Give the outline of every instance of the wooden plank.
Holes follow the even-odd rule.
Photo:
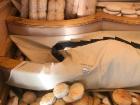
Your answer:
[[[10,5],[10,0],[0,0],[0,56],[7,56],[8,53],[11,46],[11,42],[8,36],[7,26],[6,25],[6,21],[5,21],[9,15],[14,14],[15,12],[15,11],[11,4]],[[2,71],[0,71],[0,105],[6,105],[6,101],[9,89],[9,87],[4,83],[4,79]]]
[[[0,56],[6,56],[8,48],[9,48],[11,42],[8,36],[7,25],[6,26],[6,21],[5,21],[10,14],[14,14],[15,12],[14,8],[13,8],[9,2],[5,2],[8,4],[6,5],[5,3],[5,7],[0,8],[0,49],[1,53],[0,51]],[[8,0],[4,0],[6,1]]]

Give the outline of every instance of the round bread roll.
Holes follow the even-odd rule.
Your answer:
[[[101,99],[98,97],[94,96],[93,99],[93,105],[100,105],[101,103]]]
[[[65,105],[66,103],[61,99],[60,99],[56,100],[57,101],[53,104],[56,105]]]
[[[73,105],[89,105],[89,97],[86,95],[84,95],[83,98],[73,103]]]
[[[59,83],[61,84],[56,85],[54,88],[53,92],[55,96],[55,97],[60,98],[62,98],[68,94],[69,90],[69,86],[68,85],[64,83]]]
[[[24,93],[22,99],[23,102],[29,104],[30,104],[35,101],[37,97],[35,93],[30,91],[28,91]]]
[[[65,96],[64,98],[63,96],[63,100],[67,103],[71,103],[75,101],[76,100],[74,100],[70,97],[69,96]]]
[[[79,83],[75,83],[70,87],[69,94],[68,96],[72,98],[72,99],[76,101],[77,100],[81,99],[83,97],[84,93],[84,88],[83,84]]]
[[[135,15],[136,14],[136,10],[132,9],[122,9],[121,11],[123,15]]]
[[[114,91],[113,94],[113,99],[116,104],[121,105],[131,105],[132,103],[132,98],[128,91],[127,91],[123,89],[118,89]]]
[[[108,14],[115,15],[117,15],[121,13],[119,12],[114,12],[110,11],[105,8],[104,7],[103,12],[104,12]]]
[[[40,103],[40,105],[51,105],[55,103],[56,99],[53,93],[49,93],[45,95],[44,95],[41,100]]]
[[[112,12],[120,12],[121,11],[121,7],[120,7],[117,5],[108,5],[107,4],[106,9]]]

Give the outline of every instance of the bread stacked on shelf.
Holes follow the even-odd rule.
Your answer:
[[[44,20],[59,20],[70,19],[80,17],[91,15],[95,14],[96,2],[96,0],[23,0],[19,1],[15,0],[11,0],[11,1],[20,13],[20,17],[25,18],[33,19]]]
[[[85,90],[83,83],[77,82],[72,84],[61,83],[54,87],[54,89],[46,92],[44,91],[33,91],[25,90],[17,88],[11,89],[9,93],[9,99],[7,105],[140,105],[140,95],[137,93],[131,92],[124,89],[117,89],[112,92],[110,91],[99,92],[92,90]]]
[[[135,3],[132,5],[128,4],[130,5],[125,4],[127,5],[122,4],[124,5],[116,4],[110,4],[112,3],[105,5],[103,9],[102,10],[103,12],[109,14],[117,16],[120,16],[134,18],[138,18],[140,15],[140,5],[139,5],[136,3]]]

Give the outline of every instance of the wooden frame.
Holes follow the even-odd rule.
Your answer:
[[[33,35],[37,36],[39,35],[44,36],[48,35],[49,36],[58,36],[63,35],[61,36],[68,35],[72,35],[81,34],[85,33],[98,31],[102,30],[106,30],[110,31],[114,30],[115,31],[128,31],[126,30],[135,31],[139,31],[140,27],[140,18],[136,18],[120,17],[111,15],[104,13],[100,12],[96,14],[96,15],[84,17],[76,19],[67,20],[59,21],[55,21],[37,20],[33,20],[21,18],[13,16],[12,16],[7,19],[8,31],[13,34],[20,35]]]

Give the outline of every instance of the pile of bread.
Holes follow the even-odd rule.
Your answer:
[[[136,18],[140,17],[140,7],[138,8],[137,8],[134,6],[126,8],[128,7],[122,7],[118,5],[113,5],[109,4],[111,5],[106,5],[104,9],[103,7],[103,12],[105,12],[105,13],[117,16],[122,16],[127,17]]]
[[[21,99],[12,91],[10,91],[9,96],[10,97],[7,105],[140,105],[140,95],[136,93],[127,91],[128,90],[121,89],[117,89],[112,92],[105,92],[99,93],[91,91],[85,91],[84,85],[82,83],[76,82],[78,83],[74,83],[71,85],[69,85],[65,83],[61,83],[56,86],[55,86],[53,90],[48,92],[41,92],[25,91],[22,95]]]
[[[79,17],[90,15],[94,14],[95,12],[96,4],[96,0],[11,0],[11,1],[19,11],[21,15],[20,16],[24,18],[36,19],[51,20],[61,20],[74,18]]]

